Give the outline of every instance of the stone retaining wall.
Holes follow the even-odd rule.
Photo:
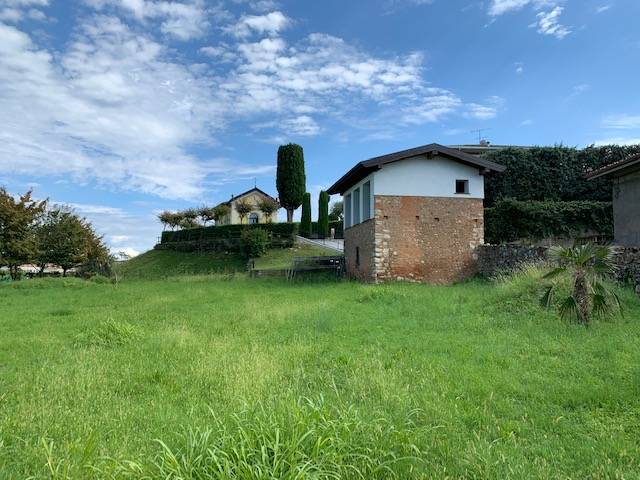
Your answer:
[[[545,264],[548,260],[549,247],[514,245],[516,244],[506,244],[504,245],[483,245],[478,247],[478,270],[481,276],[489,279],[500,273],[507,273],[515,270],[525,264]],[[634,247],[617,247],[614,263],[616,267],[616,281],[635,286],[636,292],[640,294],[640,248]]]

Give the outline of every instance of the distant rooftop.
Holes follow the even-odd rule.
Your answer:
[[[447,147],[472,155],[481,155],[489,152],[502,150],[510,148],[525,149],[530,149],[534,147],[530,146],[506,145],[493,145],[485,141],[479,144],[450,145]]]

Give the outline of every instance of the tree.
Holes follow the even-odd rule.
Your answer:
[[[235,204],[235,208],[237,212],[240,217],[241,223],[243,223],[244,219],[252,212],[254,208],[248,201],[243,199],[236,202]]]
[[[168,211],[164,211],[157,215],[159,221],[160,221],[163,226],[163,231],[166,230],[166,226],[170,226],[174,227],[173,217],[174,213]]]
[[[200,215],[199,210],[194,208],[190,208],[181,212],[183,216],[182,225],[191,225],[194,227],[187,227],[190,228],[194,228],[201,225],[196,221]]]
[[[62,267],[64,277],[69,269],[77,267],[87,260],[87,253],[89,237],[93,231],[88,223],[68,209],[63,207],[48,211],[43,222],[36,228],[36,236],[37,252],[35,258],[42,271],[48,262]]]
[[[204,226],[207,226],[207,223],[215,219],[215,208],[203,206],[198,210],[199,216]]]
[[[172,212],[168,218],[168,224],[174,231],[177,227],[178,229],[182,224],[184,220],[184,216],[182,212]]]
[[[258,208],[263,214],[265,218],[267,223],[271,223],[271,217],[281,206],[274,200],[270,198],[266,198],[258,203]]]
[[[79,274],[84,277],[89,277],[96,275],[111,276],[115,259],[111,254],[108,248],[104,243],[102,237],[97,235],[90,224],[85,223],[85,232],[86,246],[84,262],[79,266]]]
[[[213,218],[216,224],[216,225],[220,222],[226,217],[230,214],[230,207],[225,204],[221,204],[213,208]]]
[[[341,221],[343,220],[343,201],[337,201],[332,205],[331,210],[329,214],[329,220],[330,222]]]
[[[292,224],[294,211],[302,204],[303,196],[306,191],[306,183],[303,147],[294,144],[279,146],[277,158],[277,176],[276,181],[280,204],[287,210],[287,222]]]
[[[304,237],[310,237],[312,231],[311,208],[311,197],[309,193],[304,193],[303,197],[302,208],[301,220],[300,227],[300,235]]]
[[[328,193],[324,190],[320,192],[318,204],[319,204],[318,221],[318,233],[321,238],[327,238],[329,235],[329,205],[330,197]]]
[[[35,231],[39,221],[46,209],[47,201],[37,201],[32,199],[31,191],[27,192],[17,200],[6,192],[5,188],[0,188],[0,263],[8,266],[12,279],[18,279],[19,266],[33,260],[36,254],[36,240]]]
[[[614,250],[608,246],[599,246],[590,243],[569,248],[559,247],[552,248],[550,254],[551,258],[558,262],[559,266],[548,273],[542,278],[551,279],[568,272],[571,276],[573,285],[571,295],[561,302],[559,308],[560,313],[563,318],[574,316],[579,324],[588,325],[592,315],[601,316],[617,309],[621,312],[621,305],[617,295],[607,287],[604,279],[614,271],[613,262]],[[548,287],[540,302],[548,309],[552,304],[557,284],[552,282]]]

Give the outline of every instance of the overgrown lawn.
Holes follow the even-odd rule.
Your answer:
[[[348,282],[306,283],[205,276],[105,284],[69,279],[34,280],[0,286],[0,478],[409,478],[638,478],[640,470],[640,301],[629,291],[621,291],[626,310],[624,319],[596,322],[590,329],[568,324],[538,307],[536,281],[528,278],[498,286],[478,281],[446,288],[407,284],[368,286]]]

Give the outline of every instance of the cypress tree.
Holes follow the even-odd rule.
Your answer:
[[[318,227],[318,233],[321,238],[327,238],[329,235],[329,222],[328,218],[329,206],[329,194],[324,190],[320,192],[319,199]]]
[[[287,210],[287,223],[293,222],[293,213],[302,203],[304,195],[306,191],[306,183],[303,148],[299,145],[293,144],[279,146],[277,160],[277,173],[276,184],[279,195],[279,201],[281,206]]]
[[[309,193],[303,193],[302,210],[300,228],[300,235],[304,237],[310,237],[312,229],[311,210],[311,197]]]

